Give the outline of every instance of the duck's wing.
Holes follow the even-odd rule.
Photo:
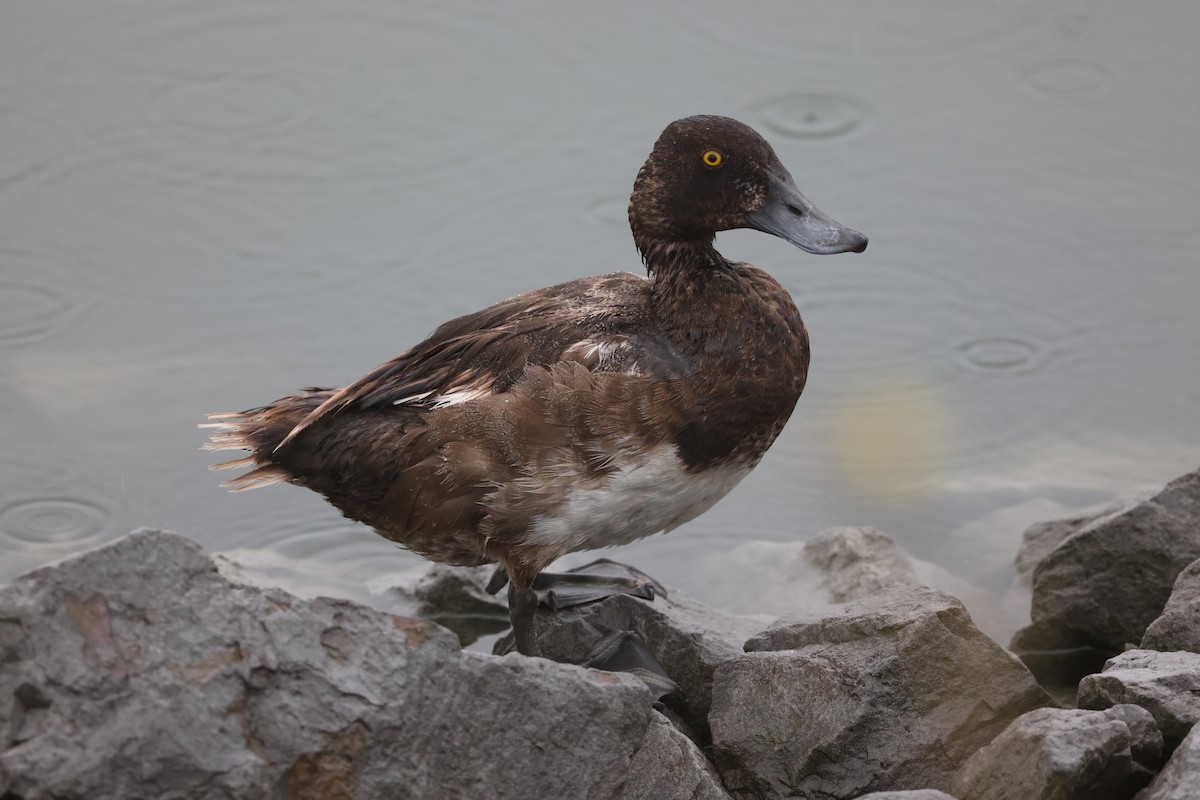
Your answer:
[[[565,361],[581,363],[591,371],[629,371],[637,373],[666,369],[673,356],[645,337],[632,337],[629,332],[635,327],[645,329],[649,280],[629,273],[581,279],[521,295],[445,323],[421,343],[375,369],[328,398],[297,424],[275,449],[281,448],[319,420],[348,408],[410,407],[415,410],[449,406],[508,390],[531,365],[550,366]]]

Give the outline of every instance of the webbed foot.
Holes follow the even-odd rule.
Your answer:
[[[540,573],[534,581],[532,590],[537,594],[539,605],[554,610],[573,607],[599,601],[616,594],[624,594],[652,601],[657,596],[667,597],[667,590],[654,579],[636,568],[607,559],[600,559],[569,570],[563,573]],[[487,593],[495,594],[508,584],[508,576],[503,567],[497,567],[486,588]]]
[[[507,584],[509,588],[509,607],[513,630],[495,644],[493,652],[499,656],[515,650],[526,655],[540,655],[534,620],[535,615],[597,602],[614,595],[624,594],[651,601],[668,593],[656,580],[634,568],[604,558],[562,573],[541,573],[530,590],[522,591],[508,581],[507,574],[502,567],[497,569],[487,587],[487,591],[494,594]],[[635,631],[609,630],[580,657],[570,659],[570,663],[613,672],[629,672],[639,677],[646,685],[656,705],[681,696],[680,688],[650,653],[641,637]]]

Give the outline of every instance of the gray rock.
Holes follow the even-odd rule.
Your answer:
[[[504,631],[509,625],[506,593],[490,594],[485,589],[495,568],[491,566],[461,567],[433,564],[427,570],[418,573],[406,572],[381,576],[368,583],[373,606],[394,613],[411,614],[434,621],[458,634],[461,643],[466,646],[487,635]]]
[[[954,771],[1020,714],[1050,702],[1020,661],[978,631],[961,604],[951,596],[925,587],[894,587],[852,603],[788,616],[746,643],[746,654],[720,664],[714,678],[713,703],[710,714],[714,759],[728,790],[736,797],[793,796],[852,799],[868,791],[919,788],[945,789]]]
[[[1139,497],[1119,501],[1092,512],[1086,512],[1069,517],[1036,523],[1028,527],[1024,532],[1015,562],[1018,577],[1028,583],[1032,583],[1033,571],[1039,563],[1064,541],[1083,528],[1099,519],[1106,517],[1127,509],[1147,498]]]
[[[1148,500],[1092,521],[1066,538],[1038,563],[1033,575],[1032,625],[1017,635],[1013,647],[1019,651],[1033,648],[1090,646],[1120,653],[1127,642],[1138,642],[1165,605],[1175,581],[1184,568],[1200,556],[1200,470],[1178,478]]]
[[[861,796],[856,800],[956,800],[952,796],[941,791],[930,789],[922,789],[920,790],[907,790],[874,792]]]
[[[742,653],[742,643],[763,625],[763,619],[729,615],[707,607],[679,592],[672,591],[669,596],[647,601],[623,595],[613,596],[599,602],[548,613],[541,611],[535,616],[536,654],[557,661],[579,663],[598,640],[612,630],[630,630],[639,634],[649,650],[683,691],[687,707],[684,717],[701,741],[707,739],[707,717],[711,702],[713,673],[719,664]]]
[[[1101,709],[1120,703],[1131,703],[1145,708],[1154,718],[1169,744],[1173,744],[1182,739],[1200,718],[1200,654],[1189,652],[1162,652],[1146,650],[1130,650],[1109,660],[1101,673],[1085,677],[1078,687],[1078,705],[1082,708]]]
[[[664,717],[656,712],[641,746],[632,758],[624,791],[620,796],[622,800],[664,800],[668,798],[690,798],[694,800],[728,800],[729,794],[725,791],[715,770],[693,742]]]
[[[1142,649],[1166,651],[1178,651],[1183,650],[1200,653],[1200,558],[1190,564],[1177,578],[1168,601],[1161,614],[1147,629],[1141,643]]]
[[[1028,622],[1029,596],[1007,601],[996,592],[970,582],[933,563],[911,557],[885,534],[871,527],[842,527],[827,528],[809,542],[744,540],[730,549],[709,551],[696,559],[696,570],[701,574],[717,576],[732,572],[757,576],[752,586],[740,581],[723,585],[719,581],[706,588],[705,601],[733,613],[767,615],[773,618],[800,610],[851,600],[890,585],[925,585],[945,591],[964,602],[977,626],[994,638],[1008,639],[1014,630]]]
[[[1043,708],[1024,714],[968,760],[955,779],[952,792],[963,800],[1072,800],[1083,797],[1092,800],[1127,800],[1150,781],[1161,755],[1162,739],[1150,715],[1138,706],[1118,706],[1106,711]]]
[[[667,759],[663,768],[693,772],[673,777],[677,785],[710,786],[711,776],[693,754],[668,751],[677,740],[651,714],[644,687],[637,679],[517,656],[499,657],[461,651],[454,634],[428,621],[399,617],[335,599],[301,600],[280,590],[229,583],[195,545],[170,533],[141,531],[105,547],[38,570],[0,590],[0,695],[7,718],[0,720],[0,795],[15,797],[297,798],[302,797],[636,797],[632,777],[653,775],[656,753]]]
[[[1146,790],[1137,796],[1137,800],[1196,800],[1200,795],[1200,724],[1192,728],[1189,734],[1185,737],[1163,769]]]
[[[809,563],[825,575],[824,585],[829,602],[840,603],[856,599],[893,585],[919,585],[920,581],[915,572],[912,560],[905,551],[883,532],[869,527],[834,527],[825,530],[803,545],[804,554]]]

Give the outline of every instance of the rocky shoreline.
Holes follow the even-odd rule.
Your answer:
[[[1200,798],[1200,516],[1200,471],[1178,478],[1152,497],[1131,500],[1094,515],[1036,525],[1027,530],[1017,569],[1032,588],[1031,622],[1006,649],[980,631],[958,598],[923,584],[907,555],[878,530],[833,528],[802,546],[805,559],[821,576],[820,599],[778,619],[722,614],[676,592],[650,602],[624,597],[538,616],[539,658],[464,650],[463,643],[503,627],[504,606],[482,590],[485,572],[434,567],[419,580],[388,587],[403,615],[327,597],[307,600],[256,582],[249,572],[175,534],[144,529],[97,549],[38,569],[1,588],[0,592],[0,799],[48,798],[753,798],[1027,800]],[[653,706],[643,683],[631,675],[564,665],[606,630],[636,630],[683,691],[681,696]]]

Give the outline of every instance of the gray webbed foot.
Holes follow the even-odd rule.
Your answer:
[[[596,642],[581,662],[581,666],[613,672],[628,672],[642,680],[656,703],[666,703],[683,698],[681,689],[649,651],[641,637],[632,631],[611,631]]]
[[[498,568],[487,586],[487,591],[494,594],[507,584],[509,588],[509,607],[513,630],[496,643],[493,652],[499,655],[515,651],[527,655],[542,655],[536,641],[534,614],[544,614],[600,601],[610,596],[623,594],[651,601],[668,593],[657,581],[635,568],[604,558],[562,573],[543,573],[536,578],[532,589],[523,592],[510,583],[504,568]],[[656,706],[682,698],[680,688],[651,654],[639,634],[625,630],[609,630],[591,645],[590,649],[580,657],[570,659],[570,663],[613,672],[628,672],[637,676],[645,683]]]
[[[654,579],[636,568],[607,559],[599,559],[588,564],[568,570],[563,573],[542,573],[534,580],[533,589],[537,594],[540,606],[554,610],[573,607],[599,601],[616,594],[624,594],[652,601],[658,596],[667,597],[667,590]],[[497,567],[485,590],[492,594],[499,592],[508,582],[508,577],[503,567]]]

